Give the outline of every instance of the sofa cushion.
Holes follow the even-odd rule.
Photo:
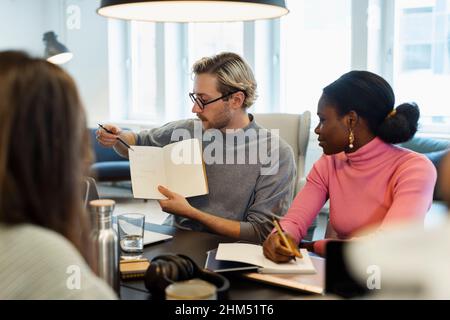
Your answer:
[[[96,138],[96,134],[97,128],[90,128],[90,132],[91,138],[94,154],[95,162],[91,167],[91,171],[90,175],[95,177],[99,181],[122,181],[131,179],[130,174],[130,168],[129,161],[116,153],[113,148],[106,148],[99,144]]]
[[[130,172],[130,166],[128,161],[112,161],[108,162],[97,162],[91,166],[91,175],[95,176],[98,181],[114,181],[129,180],[131,179]]]
[[[96,133],[97,129],[95,128],[91,128],[90,130],[92,145],[93,143],[93,147],[95,158],[95,162],[121,161],[125,161],[126,159],[117,154],[113,148],[108,148],[104,147],[97,141],[96,137]]]
[[[438,180],[439,178],[439,165],[444,156],[450,151],[450,141],[441,139],[430,138],[422,137],[416,137],[411,140],[405,143],[401,144],[402,147],[407,148],[411,150],[422,154],[426,156],[434,165],[438,171]],[[433,200],[442,200],[439,188],[439,183],[436,183],[434,191]]]
[[[445,150],[450,148],[450,141],[431,138],[421,137],[416,137],[400,145],[403,147],[412,150],[419,153],[424,153],[422,154],[438,151]]]

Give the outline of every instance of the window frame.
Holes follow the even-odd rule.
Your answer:
[[[131,53],[130,41],[131,37],[130,25],[126,22],[121,22],[121,27],[115,26],[115,32],[121,34],[120,41],[126,52],[123,56],[110,58],[110,67],[121,71],[114,71],[112,75],[121,79],[110,79],[111,102],[110,111],[110,118],[119,122],[131,122],[157,126],[169,120],[171,115],[177,114],[179,119],[192,117],[189,99],[187,94],[191,91],[190,84],[189,48],[188,43],[188,24],[158,24],[156,35],[158,44],[156,56],[157,62],[157,79],[159,87],[157,91],[157,119],[150,118],[143,114],[130,114],[132,104]],[[351,24],[351,68],[372,71],[381,75],[395,88],[395,40],[399,31],[395,28],[395,0],[352,0]],[[281,77],[281,71],[284,63],[281,58],[281,50],[280,19],[268,20],[270,32],[267,38],[267,48],[269,52],[266,56],[265,63],[271,90],[270,98],[263,107],[257,104],[250,112],[286,112],[284,81]],[[258,72],[255,41],[256,27],[255,22],[244,22],[244,57],[257,75]],[[450,135],[447,125],[426,124],[425,120],[420,129],[420,134]],[[380,14],[376,20],[370,20],[374,10]],[[114,35],[109,32],[110,41],[117,41],[113,39]],[[118,43],[109,47],[118,48]],[[120,94],[117,90],[125,91]],[[119,77],[125,73],[126,77]],[[314,127],[314,116],[312,126]],[[119,81],[123,86],[118,85]]]

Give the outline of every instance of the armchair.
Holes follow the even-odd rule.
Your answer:
[[[302,114],[283,114],[279,113],[267,114],[254,114],[254,119],[258,124],[267,129],[278,129],[280,137],[290,145],[294,153],[294,156],[297,168],[297,176],[292,178],[296,179],[294,196],[296,195],[306,182],[305,163],[308,143],[309,141],[311,118],[311,113],[307,111]]]
[[[106,148],[100,145],[96,139],[95,131],[98,129],[94,128],[90,128],[90,134],[95,158],[95,162],[91,167],[90,177],[91,176],[95,177],[97,181],[101,182],[106,181],[110,181],[114,182],[119,181],[129,181],[131,178],[130,171],[130,167],[128,159],[123,158],[117,154],[114,150],[110,148]]]

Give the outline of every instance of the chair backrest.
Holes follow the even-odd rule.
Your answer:
[[[93,200],[98,200],[99,196],[97,188],[95,179],[91,178],[92,177],[87,177],[84,182],[85,184],[84,200],[84,204],[86,209],[89,209],[89,202]]]
[[[294,154],[297,167],[297,173],[295,189],[295,195],[300,190],[304,183],[305,174],[305,166],[307,149],[309,140],[311,121],[311,115],[310,111],[306,111],[302,114],[284,114],[280,113],[262,114],[254,114],[255,121],[261,126],[267,129],[278,129],[280,137],[292,147]]]

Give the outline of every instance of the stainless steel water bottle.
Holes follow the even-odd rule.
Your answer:
[[[115,206],[115,201],[103,199],[101,200],[94,200],[89,203],[93,230],[92,231],[92,237],[94,241],[96,256],[95,254],[98,270],[98,275],[104,280],[119,294],[119,257],[118,236],[116,231],[114,230],[112,222],[112,216]]]

